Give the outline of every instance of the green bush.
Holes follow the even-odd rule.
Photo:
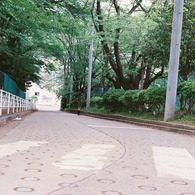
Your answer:
[[[96,97],[92,97],[91,100],[91,105],[92,107],[101,108],[102,107],[102,103],[103,101],[101,97],[95,96]]]
[[[135,112],[142,110],[144,107],[144,103],[142,98],[143,92],[143,90],[130,90],[126,91],[123,97],[123,102],[124,100],[125,107],[128,111]]]
[[[150,88],[146,90],[145,91],[143,99],[144,103],[148,106],[149,111],[151,111],[156,114],[159,114],[164,111],[166,96],[166,89],[164,88]]]
[[[133,112],[148,111],[157,114],[159,114],[164,111],[166,95],[166,89],[164,88],[149,88],[151,89],[141,90],[131,90],[125,91],[121,89],[117,89],[110,92],[107,92],[102,98],[102,103],[101,101],[100,107],[102,106],[106,109],[112,111],[129,111]]]
[[[189,112],[193,110],[194,108],[195,110],[195,82],[193,81],[186,81],[182,83],[178,86],[178,95],[179,95],[181,99],[180,98],[180,102],[182,102],[182,103],[183,109],[188,111]],[[182,98],[182,101],[181,100]]]
[[[146,110],[146,108],[145,103],[146,105],[145,100],[146,102],[145,97],[146,92],[147,94],[147,89],[143,90],[140,90],[139,93],[138,99],[139,103],[139,107],[142,111],[145,110]]]
[[[102,103],[103,107],[111,111],[123,110],[124,106],[124,104],[122,96],[124,95],[125,91],[122,89],[115,89],[115,90],[105,93],[102,98]]]

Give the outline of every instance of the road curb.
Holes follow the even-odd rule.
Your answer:
[[[27,111],[21,112],[7,115],[3,116],[0,117],[0,125],[3,125],[13,120],[18,117],[19,118],[23,117],[24,116],[33,112],[35,111],[33,110],[29,110]]]
[[[116,115],[111,115],[113,114],[108,115],[95,113],[83,111],[82,110],[81,115],[82,115],[88,116],[110,120],[132,124],[142,126],[151,128],[165,131],[172,132],[189,135],[195,136],[195,126],[191,126],[179,124],[177,124],[169,122],[157,121],[145,119],[136,118],[132,117],[128,117]],[[66,112],[77,113],[77,111],[75,110],[66,110]]]

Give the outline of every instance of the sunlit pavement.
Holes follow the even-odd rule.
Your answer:
[[[36,112],[26,117],[20,121],[14,121],[5,126],[0,128],[0,195],[16,195],[18,194],[41,195],[145,195],[191,195],[195,194],[195,137],[186,136],[122,123],[83,116],[75,115],[53,110],[45,109],[45,111]]]
[[[38,109],[40,111],[59,111],[60,110],[60,106],[58,105],[54,106],[42,105],[36,105],[36,109]]]

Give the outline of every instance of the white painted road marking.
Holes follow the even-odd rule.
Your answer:
[[[195,180],[195,159],[187,150],[183,148],[179,148],[163,147],[153,146],[153,150],[154,160],[158,176],[161,177],[175,176],[181,178],[191,180]]]
[[[45,144],[49,142],[45,142],[29,141],[19,141],[17,142],[10,143],[8,144],[0,145],[0,158],[2,158],[8,155],[11,155],[18,152],[19,151],[27,150],[31,147],[37,147],[41,145],[39,144]]]
[[[111,128],[124,129],[130,129],[130,127],[126,127],[114,126],[105,126],[91,125],[86,125],[89,127],[103,128]]]
[[[91,171],[91,170],[96,172],[97,171],[102,169],[103,168],[105,159],[107,159],[108,158],[104,155],[107,153],[111,151],[115,146],[115,145],[95,144],[87,144],[83,146],[82,147],[82,148],[76,150],[62,157],[62,158],[61,162],[56,163],[52,163],[52,165],[59,167],[62,169],[75,170]]]

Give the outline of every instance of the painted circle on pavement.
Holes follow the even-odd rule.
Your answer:
[[[102,191],[102,194],[107,195],[124,195],[122,193],[117,191],[112,190],[108,190],[106,191]]]
[[[36,177],[24,177],[20,179],[23,179],[21,180],[30,181],[39,181],[40,179]]]
[[[32,188],[26,187],[17,187],[13,189],[14,191],[26,193],[36,191]]]
[[[133,178],[138,179],[148,179],[150,177],[143,175],[132,175]]]
[[[143,190],[150,191],[156,191],[157,189],[157,188],[152,186],[142,185],[143,186],[138,186],[138,188]]]
[[[177,180],[174,180],[170,182],[177,185],[188,185],[188,183],[186,182]]]

